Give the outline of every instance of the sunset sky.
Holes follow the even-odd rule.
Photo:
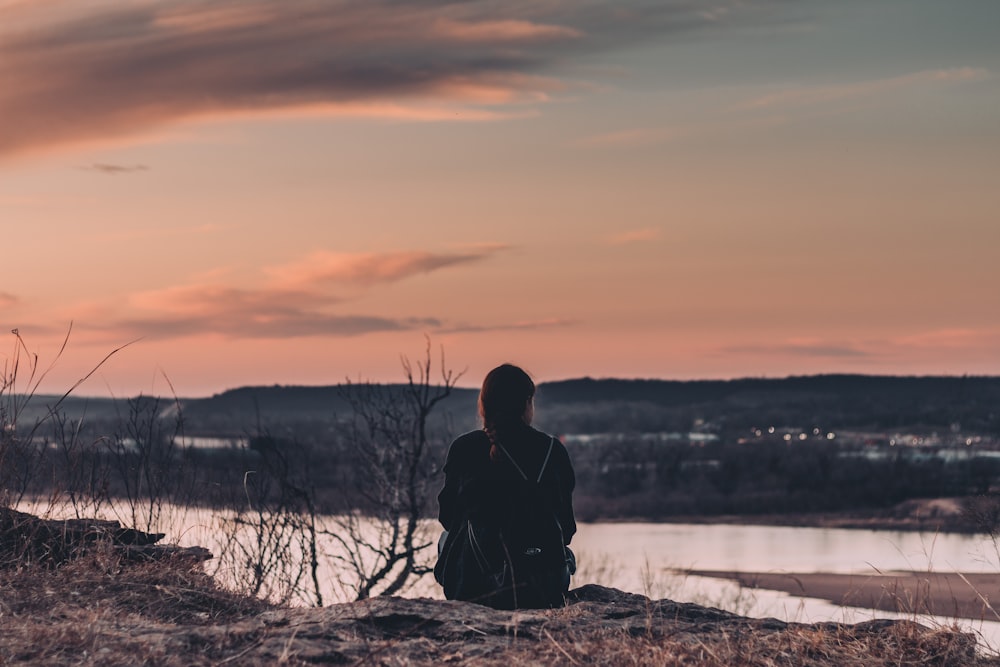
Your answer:
[[[8,370],[17,350],[14,328],[43,371],[54,360],[72,322],[67,348],[39,390],[50,394],[66,389],[111,351],[132,340],[77,391],[85,395],[160,393],[200,396],[247,384],[332,384],[347,378],[401,380],[399,355],[421,356],[427,336],[471,387],[495,364],[513,360],[542,381],[576,377],[721,378],[838,372],[910,374],[1000,374],[1000,6],[998,0],[506,0],[281,0],[0,0],[0,322]]]

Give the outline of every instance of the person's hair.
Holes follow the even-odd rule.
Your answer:
[[[478,406],[484,429],[490,440],[490,459],[494,462],[500,459],[497,444],[498,431],[523,422],[528,403],[533,397],[535,392],[535,384],[527,373],[520,368],[511,364],[503,364],[490,371],[485,377],[479,396]]]

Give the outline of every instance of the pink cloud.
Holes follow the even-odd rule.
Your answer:
[[[495,247],[456,253],[434,253],[422,251],[402,251],[383,253],[339,253],[324,251],[314,253],[299,262],[266,269],[267,273],[280,285],[302,286],[329,283],[340,283],[357,285],[365,287],[380,283],[395,282],[418,274],[427,273],[443,268],[482,260],[496,252]]]
[[[403,317],[341,312],[344,300],[330,289],[339,286],[371,288],[379,284],[397,282],[421,274],[485,259],[506,247],[498,244],[483,244],[458,252],[403,251],[380,253],[349,253],[317,252],[300,261],[263,270],[265,280],[256,286],[233,286],[223,281],[224,273],[206,275],[204,281],[135,293],[130,296],[125,311],[101,303],[78,308],[76,315],[91,315],[76,318],[82,331],[113,337],[163,339],[210,334],[231,338],[279,339],[316,336],[351,336],[374,332],[440,328],[443,322],[431,316]]]
[[[434,21],[431,27],[431,34],[441,39],[453,40],[463,42],[529,42],[539,40],[577,39],[584,35],[578,30],[563,26],[542,24],[524,20],[509,19],[505,20],[457,21],[444,18]]]
[[[543,102],[564,84],[533,72],[553,57],[547,51],[584,36],[581,30],[480,3],[458,6],[447,3],[401,4],[378,0],[362,3],[316,3],[306,0],[191,1],[165,0],[150,3],[81,5],[64,0],[54,0],[32,11],[32,5],[0,6],[0,154],[38,150],[46,147],[104,142],[152,132],[168,124],[227,116],[295,113],[424,120],[490,120],[506,118],[512,114],[481,107]]]
[[[707,13],[701,0],[643,3],[636,0],[597,0],[585,3],[428,0],[410,3],[382,0],[348,2],[301,0],[155,0],[124,3],[63,0],[0,1],[0,156],[95,144],[104,146],[152,136],[177,123],[288,113],[426,120],[497,120],[536,112],[510,106],[543,103],[570,85],[550,73],[572,58],[712,25],[754,22],[768,14],[755,6],[776,4],[779,0],[754,0],[722,15]]]

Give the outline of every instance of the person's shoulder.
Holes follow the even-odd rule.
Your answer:
[[[488,442],[489,438],[483,430],[479,429],[467,432],[459,436],[453,441],[452,446],[453,447],[457,445],[469,444],[486,441]]]
[[[482,448],[489,446],[489,438],[483,430],[475,430],[463,434],[457,437],[452,443],[449,449],[448,459],[462,458]]]
[[[553,440],[557,444],[562,445],[557,436],[548,433],[537,429],[532,426],[528,426],[529,430],[532,432],[533,436],[539,439],[543,439],[546,441]]]

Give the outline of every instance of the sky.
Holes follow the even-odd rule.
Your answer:
[[[1000,375],[1000,4],[994,0],[413,0],[0,0],[0,333],[0,355],[18,387],[59,394],[92,372],[76,393],[119,396],[147,393],[205,396],[243,385],[333,384],[347,379],[402,380],[401,356],[420,360],[429,344],[436,364],[465,373],[460,384],[474,387],[491,367],[510,360],[542,381],[588,376],[669,379],[767,377],[821,373]]]

